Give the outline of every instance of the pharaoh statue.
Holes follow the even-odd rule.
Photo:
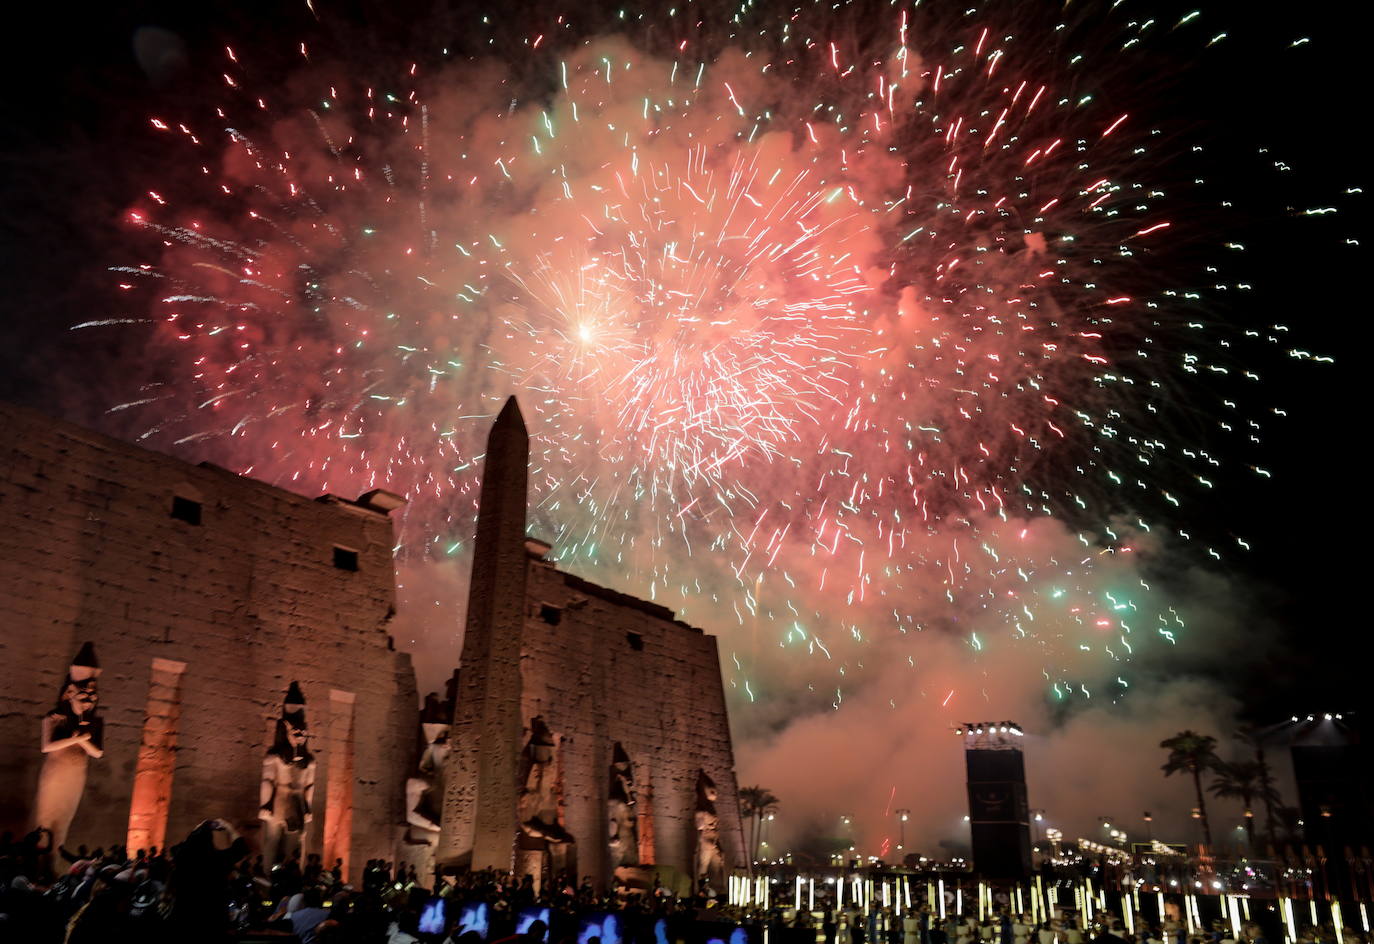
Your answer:
[[[449,750],[448,736],[452,721],[445,720],[443,707],[434,694],[429,694],[421,713],[421,729],[424,745],[415,775],[406,780],[406,817],[409,828],[407,839],[412,844],[436,845],[439,833],[443,792],[443,769]]]
[[[306,828],[312,822],[316,761],[308,748],[304,698],[297,683],[293,681],[285,696],[281,717],[277,720],[274,742],[264,758],[260,795],[259,819],[263,822],[261,849],[264,861],[269,867],[287,859],[295,852],[301,852]]]
[[[697,835],[695,874],[699,889],[719,889],[723,883],[724,865],[719,836],[719,818],[716,811],[717,789],[714,781],[701,769],[698,780],[695,819]]]
[[[51,832],[51,849],[55,854],[64,843],[84,790],[89,759],[103,756],[103,721],[97,714],[97,680],[101,670],[96,659],[92,643],[86,642],[71,664],[54,709],[43,718],[41,726],[41,747],[44,757],[39,779],[35,815],[36,825]]]
[[[530,721],[530,735],[521,756],[519,774],[518,818],[520,831],[517,844],[521,872],[535,876],[536,883],[540,880],[545,866],[557,872],[564,868],[569,848],[574,840],[561,824],[556,742],[554,736],[540,715]]]
[[[639,846],[637,822],[637,797],[633,775],[633,766],[628,755],[618,741],[613,748],[607,809],[608,837],[611,869],[639,865]]]

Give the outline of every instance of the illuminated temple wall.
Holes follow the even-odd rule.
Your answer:
[[[88,784],[69,836],[69,846],[176,842],[205,817],[226,817],[254,843],[262,762],[289,682],[300,682],[317,766],[314,820],[305,851],[346,858],[355,877],[368,857],[393,857],[404,812],[404,784],[415,758],[418,707],[410,658],[394,650],[386,629],[394,610],[393,532],[385,498],[351,501],[328,496],[314,501],[215,467],[192,465],[0,402],[0,829],[28,830],[40,764],[39,721],[53,706],[73,655],[90,639],[104,671],[99,680],[105,756],[90,762]],[[199,525],[173,517],[174,504],[183,515],[198,504]]]
[[[609,880],[606,802],[613,748],[618,741],[632,761],[639,800],[640,853],[648,861],[691,875],[696,836],[695,817],[698,772],[704,769],[716,784],[721,847],[726,866],[744,866],[745,853],[732,748],[715,637],[675,619],[672,610],[581,580],[543,560],[536,545],[529,555],[526,615],[521,667],[523,719],[541,716],[560,741],[566,828],[576,839],[579,871]]]
[[[558,824],[574,838],[576,870],[604,887],[611,881],[608,801],[615,744],[629,755],[639,797],[636,805],[641,863],[665,867],[664,881],[691,880],[696,844],[697,782],[703,769],[716,785],[719,840],[726,869],[745,863],[733,755],[716,639],[674,618],[673,611],[563,573],[544,557],[550,546],[526,537],[528,435],[513,397],[494,423],[486,448],[457,707],[448,765],[439,860],[479,868],[536,870],[528,857],[513,863],[519,826],[520,761],[536,717],[542,717],[556,744]],[[550,853],[546,867],[560,868]]]

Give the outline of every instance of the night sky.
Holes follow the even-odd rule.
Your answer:
[[[1362,666],[1351,657],[1365,634],[1362,454],[1369,397],[1361,363],[1369,294],[1360,285],[1368,253],[1347,241],[1362,238],[1368,195],[1347,192],[1365,185],[1367,157],[1358,139],[1369,83],[1359,64],[1368,24],[1348,21],[1346,4],[1307,4],[1259,14],[1248,4],[1205,4],[1207,27],[1229,35],[1205,56],[1196,56],[1197,38],[1161,41],[1159,68],[1132,108],[1170,118],[1207,144],[1218,198],[1235,203],[1214,235],[1245,242],[1248,250],[1226,277],[1255,285],[1251,294],[1223,299],[1214,317],[1239,328],[1289,325],[1285,344],[1246,364],[1266,378],[1257,396],[1288,413],[1266,423],[1260,447],[1240,462],[1263,464],[1273,478],[1233,474],[1210,500],[1185,506],[1186,527],[1243,535],[1253,549],[1208,565],[1230,581],[1237,611],[1268,626],[1255,650],[1209,655],[1201,671],[1240,697],[1245,715],[1262,722],[1299,711],[1348,709],[1365,700],[1356,684]],[[0,356],[0,397],[124,436],[129,429],[105,411],[133,397],[147,370],[141,332],[71,332],[74,323],[128,313],[107,268],[146,260],[146,238],[129,227],[125,214],[149,191],[176,186],[178,155],[148,130],[149,116],[200,113],[222,93],[222,47],[251,48],[259,85],[287,82],[300,70],[299,41],[337,61],[343,48],[363,75],[375,61],[416,61],[435,68],[483,45],[471,23],[485,12],[507,15],[511,7],[458,4],[443,13],[396,13],[390,4],[318,2],[315,17],[304,3],[132,3],[77,7],[38,3],[7,13],[0,180],[0,239],[7,341]],[[1306,363],[1283,355],[1287,346],[1335,357],[1335,364]],[[1163,22],[1174,22],[1191,6],[1141,4]],[[1203,377],[1177,395],[1180,417],[1210,381]],[[1194,262],[1182,251],[1165,263],[1182,268]],[[1303,210],[1335,206],[1339,213],[1309,216]],[[197,460],[195,446],[177,453]],[[1275,173],[1275,160],[1293,168]]]

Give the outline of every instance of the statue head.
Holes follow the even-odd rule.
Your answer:
[[[610,799],[620,801],[632,807],[636,802],[636,794],[633,776],[633,766],[627,753],[618,741],[613,745],[611,771]]]
[[[57,703],[55,711],[81,721],[88,721],[92,719],[98,704],[98,691],[97,680],[101,670],[96,659],[92,643],[86,642],[72,662]]]
[[[290,763],[308,764],[313,757],[307,746],[308,740],[308,733],[303,724],[298,725],[282,717],[276,724],[276,732],[273,745],[269,752]]]
[[[556,744],[553,734],[541,716],[535,716],[530,723],[530,736],[527,746],[528,758],[534,764],[543,765],[553,763]]]
[[[717,800],[717,789],[715,783],[703,769],[699,772],[698,786],[697,784],[699,805],[702,801],[712,804]]]
[[[297,682],[293,681],[286,694],[281,717],[277,720],[274,742],[269,752],[288,762],[308,764],[313,758],[307,747],[308,735],[305,713],[305,700]]]
[[[96,709],[98,702],[98,691],[94,679],[82,682],[78,682],[68,679],[60,696],[57,710],[79,719],[89,719]]]
[[[298,750],[303,747],[307,739],[307,733],[303,725],[299,725],[283,718],[284,732],[285,738],[292,748]]]
[[[452,701],[441,701],[436,692],[426,694],[420,716],[422,724],[438,724],[451,725],[453,720]]]
[[[448,739],[449,729],[449,724],[423,722],[421,727],[425,745],[419,764],[419,769],[423,772],[442,770],[449,751]]]

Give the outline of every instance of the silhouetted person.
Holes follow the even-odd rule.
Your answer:
[[[236,864],[248,854],[247,843],[224,820],[209,820],[200,824],[172,852],[174,866],[170,878],[172,901],[169,923],[175,940],[219,941],[226,937],[229,929],[230,875]]]

